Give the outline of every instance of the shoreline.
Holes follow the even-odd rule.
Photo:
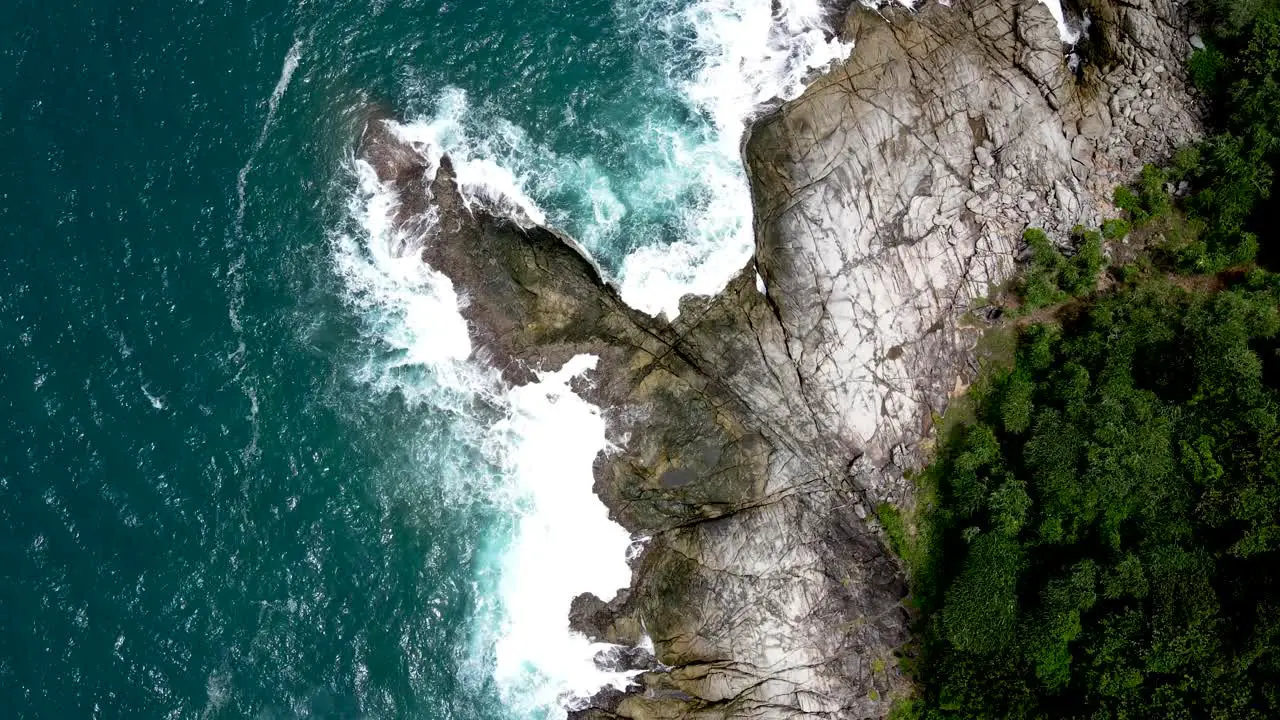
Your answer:
[[[919,466],[932,429],[930,419],[964,383],[974,340],[962,321],[971,301],[1012,273],[1023,227],[1033,223],[1052,229],[1100,219],[1116,177],[1196,128],[1176,78],[1153,84],[1146,51],[1132,49],[1127,64],[1086,69],[1083,83],[1068,72],[1056,23],[1045,6],[1034,0],[989,0],[962,7],[848,12],[842,33],[859,46],[853,56],[813,82],[802,96],[751,122],[740,144],[753,204],[754,254],[715,297],[683,297],[679,316],[668,322],[631,309],[564,235],[536,226],[524,227],[467,207],[446,156],[429,186],[414,185],[411,156],[386,152],[378,176],[396,192],[429,195],[449,241],[428,244],[422,258],[472,297],[463,310],[479,355],[518,386],[585,353],[599,358],[593,378],[572,387],[603,414],[616,452],[595,456],[593,489],[616,523],[652,538],[632,566],[631,586],[609,602],[583,595],[574,600],[570,625],[594,640],[634,647],[652,636],[654,655],[627,658],[629,669],[650,669],[629,692],[605,691],[572,717],[786,717],[796,712],[852,717],[883,716],[906,680],[885,666],[906,637],[905,577],[870,515],[879,502],[911,502],[906,472]],[[1170,115],[1159,122],[1111,111],[1106,92],[1136,84]],[[1124,56],[1120,21],[1104,16],[1098,22]]]

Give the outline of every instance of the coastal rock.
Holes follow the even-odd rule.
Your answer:
[[[929,5],[917,13],[856,10],[849,15],[843,34],[856,42],[853,57],[815,82],[803,96],[757,126],[745,149],[757,206],[757,266],[768,287],[822,435],[863,452],[877,468],[892,466],[891,447],[919,445],[928,436],[930,416],[943,410],[960,379],[969,373],[974,334],[961,319],[971,305],[1009,277],[1022,232],[1033,217],[1052,235],[1063,239],[1076,224],[1094,225],[1116,212],[1108,203],[1114,186],[1133,177],[1144,162],[1164,160],[1175,146],[1193,139],[1200,129],[1180,71],[1151,75],[1144,67],[1181,68],[1176,52],[1186,23],[1178,6],[1162,1],[1089,7],[1097,19],[1079,75],[1069,70],[1047,11],[1031,0],[990,0],[947,8]],[[889,493],[910,496],[890,478],[867,472],[860,477],[873,504]],[[1143,81],[1153,92],[1149,101],[1132,90]],[[1128,114],[1117,119],[1109,106],[1115,99]],[[1047,191],[1049,202],[1042,207],[1037,196]]]
[[[673,323],[651,318],[626,306],[592,261],[568,237],[466,205],[447,158],[433,164],[375,117],[367,125],[359,152],[401,199],[395,222],[410,233],[420,228],[422,257],[462,289],[478,353],[518,384],[583,352],[598,356],[598,367],[577,390],[606,413],[616,452],[597,458],[596,491],[624,527],[652,538],[633,566],[633,586],[611,602],[579,597],[572,610],[574,625],[594,638],[635,646],[647,634],[655,652],[618,659],[629,667],[652,667],[635,691],[603,693],[576,714],[583,718],[882,717],[908,682],[897,671],[893,655],[907,637],[906,582],[867,510],[883,502],[912,503],[904,472],[923,462],[931,421],[970,376],[975,330],[969,307],[1011,276],[1023,229],[1032,218],[1060,237],[1075,223],[1095,224],[1108,214],[1113,185],[1197,130],[1179,73],[1151,73],[1145,67],[1180,68],[1172,49],[1188,37],[1178,7],[1161,0],[1092,8],[1098,26],[1078,76],[1068,67],[1054,18],[1035,0],[978,0],[949,7],[850,9],[840,33],[857,44],[853,56],[815,81],[803,96],[758,121],[743,147],[756,209],[756,256],[717,297],[686,297]]]

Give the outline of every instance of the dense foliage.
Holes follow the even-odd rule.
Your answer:
[[[1244,285],[1215,294],[1193,294],[1159,282],[1096,301],[1062,329],[1037,325],[1024,332],[1013,368],[994,376],[979,397],[976,421],[954,430],[923,482],[933,493],[915,541],[926,546],[914,556],[917,603],[929,621],[920,652],[923,696],[913,710],[927,718],[1280,718],[1280,404],[1280,285],[1260,272]]]
[[[926,720],[1065,718],[1096,720],[1158,718],[1257,720],[1280,717],[1280,277],[1257,267],[1280,268],[1280,204],[1270,198],[1280,152],[1280,0],[1203,0],[1207,47],[1192,56],[1188,70],[1211,104],[1215,134],[1178,153],[1166,167],[1148,166],[1132,187],[1118,189],[1114,200],[1127,218],[1077,236],[1065,255],[1038,229],[1026,233],[1031,262],[1014,288],[1023,311],[1055,306],[1056,323],[1022,327],[1010,363],[989,372],[970,392],[969,417],[942,427],[935,462],[922,474],[915,517],[882,506],[879,517],[911,572],[921,634],[902,659],[919,684],[915,698],[896,707],[896,717]],[[1133,228],[1155,257],[1138,257],[1116,271],[1106,294],[1095,294],[1105,242],[1122,238]]]
[[[1155,222],[1157,229],[1170,235],[1164,249],[1177,268],[1193,272],[1212,272],[1260,259],[1273,266],[1280,260],[1280,236],[1275,228],[1280,214],[1270,196],[1277,168],[1280,164],[1280,0],[1205,0],[1200,10],[1209,26],[1207,47],[1194,53],[1188,64],[1189,74],[1211,105],[1211,123],[1216,131],[1196,146],[1184,149],[1169,168],[1146,168],[1137,188],[1117,190],[1116,205],[1129,211],[1136,224]],[[1168,199],[1168,189],[1184,184],[1189,192],[1176,211]]]
[[[1073,233],[1073,252],[1069,258],[1056,246],[1042,230],[1035,228],[1028,229],[1023,236],[1030,252],[1030,263],[1015,289],[1022,303],[1021,310],[1029,311],[1059,303],[1071,298],[1089,294],[1096,285],[1099,274],[1104,266],[1103,243],[1104,231],[1123,234],[1126,230],[1124,221],[1109,221],[1102,230],[1087,230],[1078,226]]]

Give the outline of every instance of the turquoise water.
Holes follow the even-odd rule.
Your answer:
[[[350,147],[365,107],[384,102],[403,114],[407,128],[461,158],[479,202],[519,204],[582,237],[639,304],[656,313],[684,288],[715,288],[746,259],[751,221],[736,150],[742,123],[762,101],[795,91],[804,68],[844,49],[826,45],[816,8],[784,2],[778,20],[752,2],[573,0],[256,2],[50,4],[16,0],[0,9],[0,267],[0,401],[5,425],[0,440],[0,704],[6,717],[371,717],[488,718],[559,715],[569,698],[609,680],[578,672],[595,648],[557,640],[568,596],[625,584],[625,534],[610,529],[589,491],[589,464],[604,439],[592,408],[569,401],[556,404],[574,424],[575,482],[549,487],[538,450],[558,441],[538,432],[549,420],[545,394],[511,394],[460,348],[454,297],[429,270],[391,255],[377,224],[379,191],[364,183]],[[546,535],[544,527],[589,514],[612,559],[572,555],[582,538]]]

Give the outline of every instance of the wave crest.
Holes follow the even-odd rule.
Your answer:
[[[583,354],[526,386],[505,388],[494,371],[475,360],[462,309],[467,301],[446,277],[420,260],[424,243],[445,242],[431,209],[408,230],[395,226],[397,199],[365,162],[352,158],[347,222],[331,237],[334,270],[343,280],[347,303],[364,318],[371,357],[355,374],[373,387],[461,417],[454,440],[478,446],[504,473],[506,485],[478,488],[514,519],[510,537],[496,540],[499,550],[488,571],[500,574],[496,600],[478,597],[477,653],[492,658],[493,675],[508,704],[523,714],[558,715],[607,686],[625,687],[637,672],[609,672],[596,667],[595,658],[610,647],[594,643],[568,629],[569,604],[582,591],[607,600],[631,583],[627,557],[634,540],[612,520],[592,489],[594,459],[608,449],[601,413],[571,390],[569,380],[590,375],[597,359]],[[619,16],[658,36],[641,46],[661,72],[671,103],[655,117],[639,117],[620,131],[637,154],[622,164],[629,172],[591,156],[559,156],[489,108],[474,108],[462,90],[448,87],[434,98],[432,115],[392,126],[398,137],[422,153],[430,180],[448,153],[465,203],[526,223],[551,224],[568,231],[617,275],[624,300],[645,312],[675,316],[681,295],[717,293],[747,262],[753,250],[751,199],[738,148],[743,132],[763,104],[797,96],[811,72],[845,56],[851,48],[826,30],[824,10],[816,0],[780,0],[771,7],[756,0],[702,0],[675,8],[669,0],[644,0],[638,5],[619,6]],[[496,423],[475,413],[476,398],[496,412]],[[469,477],[439,479],[468,490]]]

